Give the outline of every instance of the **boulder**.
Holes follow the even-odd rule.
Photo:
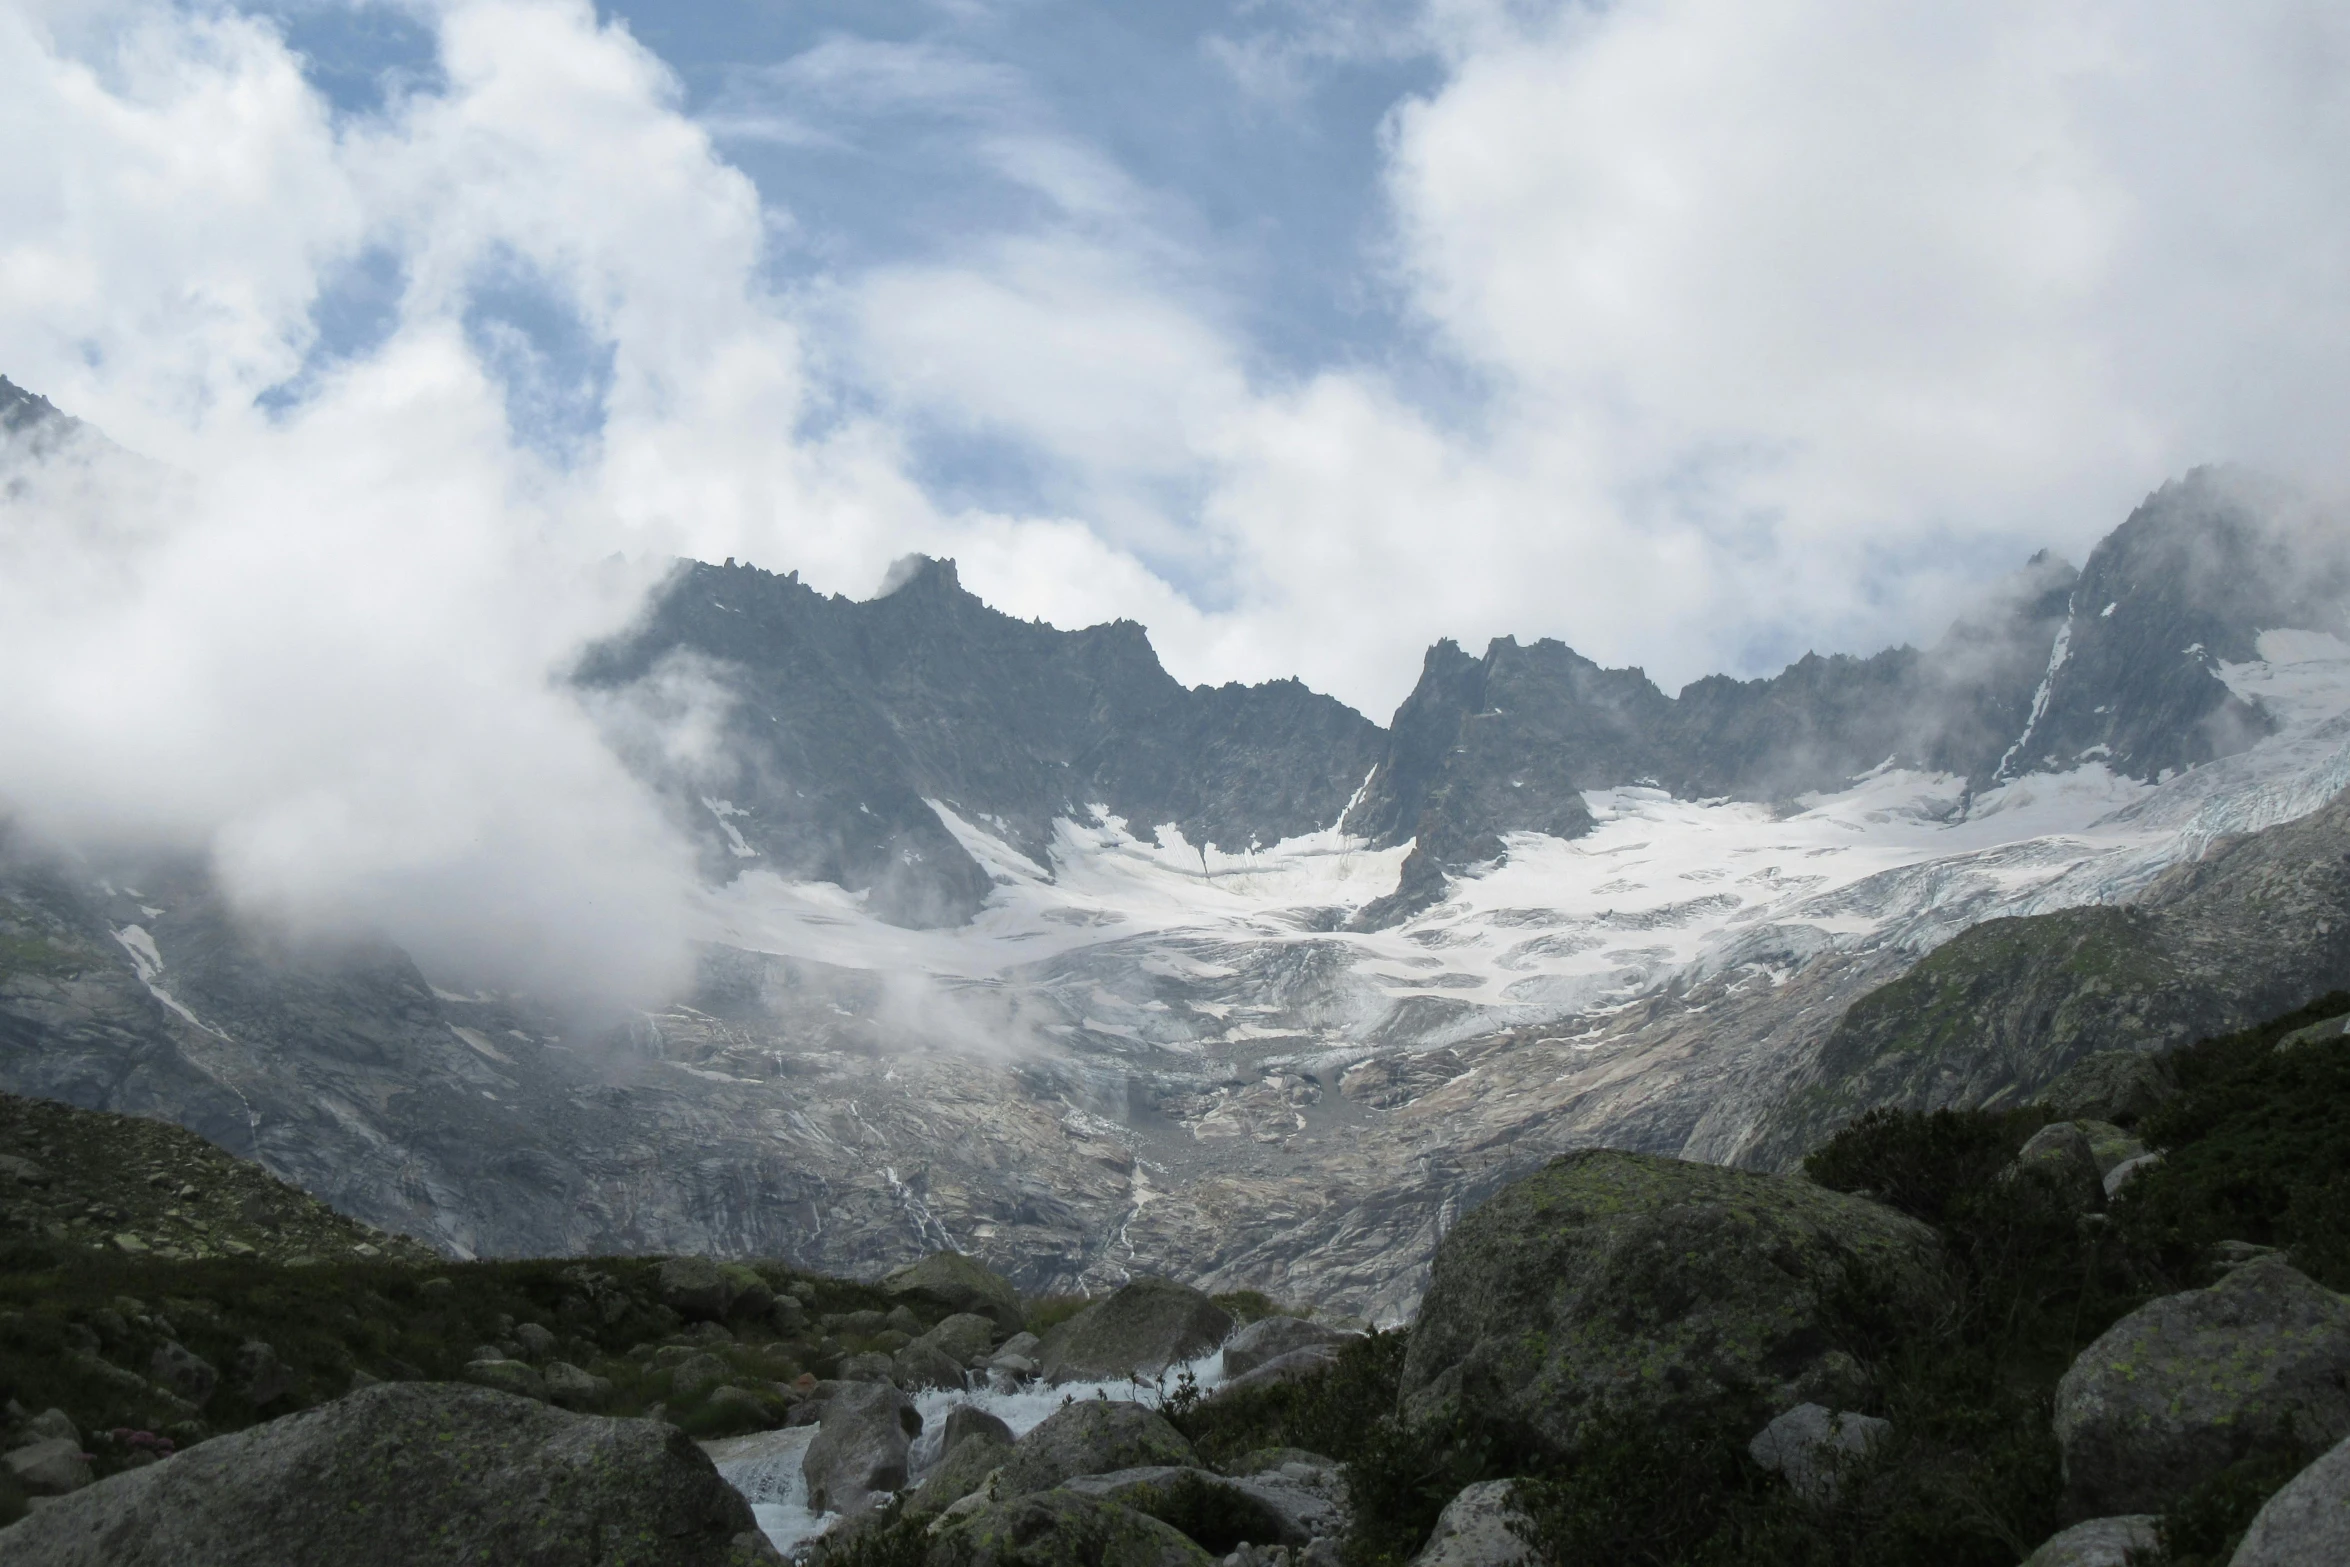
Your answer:
[[[812,1511],[860,1514],[907,1484],[909,1446],[922,1427],[921,1416],[903,1392],[886,1383],[843,1384],[824,1404],[819,1430],[801,1462]]]
[[[1215,1559],[1184,1535],[1163,1522],[1101,1498],[1061,1490],[1001,1500],[946,1519],[937,1527],[926,1567],[1212,1567]]]
[[[2069,1120],[2046,1124],[2027,1141],[2003,1174],[2010,1179],[2037,1177],[2053,1185],[2076,1212],[2098,1211],[2104,1205],[2103,1170],[2099,1167],[2091,1141],[2080,1125]]]
[[[721,1321],[726,1317],[733,1290],[721,1267],[710,1258],[683,1255],[663,1260],[658,1272],[658,1292],[661,1303],[688,1321]]]
[[[167,1340],[154,1351],[150,1361],[149,1377],[159,1387],[199,1409],[210,1399],[219,1382],[219,1372],[211,1364],[173,1340]]]
[[[1174,1365],[1212,1351],[1232,1332],[1232,1318],[1202,1292],[1162,1278],[1138,1279],[1058,1325],[1045,1336],[1038,1356],[1045,1379],[1050,1383],[1154,1377]]]
[[[2091,1517],[2157,1510],[2238,1459],[2284,1442],[2320,1447],[2350,1436],[2350,1300],[2323,1288],[2271,1254],[2242,1264],[2210,1288],[2163,1297],[2124,1317],[2080,1355],[2058,1384],[2054,1424],[2073,1512]]]
[[[550,1402],[567,1409],[585,1411],[599,1408],[610,1399],[613,1389],[611,1381],[564,1361],[557,1360],[547,1363],[542,1373],[546,1396]]]
[[[1930,1307],[1941,1272],[1938,1244],[1930,1228],[1869,1200],[1827,1190],[1799,1177],[1762,1174],[1612,1150],[1588,1150],[1561,1157],[1464,1216],[1441,1243],[1401,1379],[1401,1408],[1413,1421],[1472,1414],[1517,1422],[1560,1448],[1572,1447],[1585,1417],[1603,1406],[1657,1418],[1719,1418],[1743,1413],[1756,1393],[1779,1403],[1850,1401],[1864,1392],[1856,1360],[1839,1345],[1831,1303],[1856,1269],[1893,1303]]]
[[[577,1416],[487,1390],[451,1384],[394,1383],[369,1388],[332,1403],[212,1440],[57,1500],[0,1535],[0,1557],[16,1567],[277,1567],[290,1562],[332,1562],[338,1567],[452,1567],[486,1562],[528,1562],[533,1567],[582,1567],[628,1560],[711,1567],[780,1561],[755,1526],[749,1506],[684,1434],[655,1422]]]
[[[704,1390],[733,1380],[736,1374],[733,1366],[723,1358],[705,1351],[693,1353],[674,1364],[670,1373],[670,1386],[677,1395],[690,1397]]]
[[[2107,1176],[2119,1165],[2148,1153],[2145,1144],[2113,1123],[2089,1118],[2073,1121],[2088,1140],[2093,1157],[2101,1176]]]
[[[898,1374],[894,1356],[878,1351],[868,1351],[843,1357],[838,1366],[838,1380],[845,1382],[878,1383],[894,1383]]]
[[[92,1481],[92,1471],[77,1439],[47,1437],[9,1450],[0,1461],[26,1492],[34,1496],[61,1496],[88,1486]]]
[[[2350,1441],[2343,1442],[2320,1457],[2270,1498],[2253,1520],[2230,1563],[2230,1567],[2301,1567],[2305,1564],[2350,1562]]]
[[[520,1349],[523,1357],[532,1361],[543,1361],[553,1356],[559,1347],[556,1335],[542,1324],[535,1322],[523,1322],[514,1329],[513,1338]]]
[[[1228,1378],[1243,1375],[1274,1359],[1305,1349],[1321,1349],[1334,1356],[1337,1349],[1360,1335],[1337,1330],[1307,1320],[1288,1316],[1267,1317],[1242,1327],[1224,1344],[1224,1372]]]
[[[1190,1443],[1160,1414],[1128,1400],[1087,1399],[1065,1404],[1019,1440],[1006,1464],[998,1493],[1008,1496],[1048,1489],[1072,1477],[1154,1465],[1195,1465],[1198,1461]]]
[[[934,1253],[920,1261],[884,1276],[878,1287],[890,1298],[926,1301],[949,1312],[984,1315],[1006,1332],[1018,1333],[1026,1323],[1019,1296],[1009,1281],[964,1254],[949,1251]]]
[[[965,1364],[931,1344],[917,1341],[900,1350],[891,1359],[890,1379],[902,1387],[913,1389],[935,1388],[960,1389],[966,1385],[967,1374]]]
[[[704,1404],[705,1411],[718,1427],[733,1432],[770,1430],[782,1425],[783,1417],[778,1408],[752,1391],[736,1385],[729,1384],[716,1387],[708,1395]]]
[[[1244,1374],[1221,1383],[1210,1397],[1221,1398],[1259,1388],[1305,1379],[1328,1371],[1336,1362],[1336,1354],[1331,1348],[1312,1346],[1291,1351],[1255,1367]]]
[[[989,1437],[1008,1446],[1014,1439],[1011,1429],[1000,1417],[973,1404],[966,1403],[957,1405],[946,1413],[943,1421],[941,1454],[951,1453],[964,1439],[976,1436]]]
[[[915,1339],[915,1345],[926,1345],[948,1356],[960,1366],[969,1367],[985,1361],[998,1334],[993,1319],[974,1313],[955,1313]]]
[[[1146,1466],[1107,1473],[1073,1477],[1062,1484],[1062,1490],[1106,1499],[1166,1522],[1207,1548],[1221,1554],[1242,1543],[1301,1545],[1314,1536],[1288,1510],[1273,1504],[1262,1488],[1193,1466]]]
[[[1413,1560],[1413,1567],[1533,1567],[1538,1558],[1531,1546],[1508,1528],[1514,1511],[1509,1504],[1510,1480],[1480,1482],[1466,1488],[1444,1507],[1426,1545]]]
[[[1816,1502],[1833,1502],[1839,1490],[1843,1468],[1860,1461],[1892,1431],[1890,1421],[1851,1412],[1835,1413],[1816,1403],[1805,1403],[1774,1418],[1749,1444],[1749,1455],[1760,1468],[1782,1475],[1799,1495]]]
[[[2163,1153],[2156,1151],[2141,1154],[2118,1163],[2107,1172],[2103,1181],[2104,1194],[2109,1203],[2140,1175],[2162,1162]]]
[[[240,1395],[258,1409],[285,1398],[295,1390],[296,1380],[293,1372],[278,1355],[273,1346],[262,1340],[248,1340],[240,1346],[231,1364],[233,1384]]]
[[[2132,1553],[2139,1553],[2142,1560],[2152,1560],[2159,1543],[2154,1515],[2127,1515],[2088,1520],[2065,1529],[2045,1542],[2026,1559],[2022,1567],[2131,1567]]]
[[[2132,1050],[2111,1050],[2086,1054],[2034,1097],[2061,1118],[2105,1121],[2126,1126],[2135,1124],[2179,1092],[2168,1061],[2160,1055]]]
[[[463,1369],[464,1380],[475,1385],[534,1400],[545,1400],[549,1394],[542,1373],[524,1361],[501,1359],[471,1362]]]
[[[949,1444],[944,1457],[924,1479],[905,1504],[909,1512],[918,1517],[936,1516],[979,1490],[1008,1460],[1014,1447],[1009,1438],[982,1431]]]
[[[774,1290],[758,1272],[745,1264],[721,1264],[719,1271],[726,1287],[728,1316],[738,1319],[763,1319],[771,1314],[776,1298]]]

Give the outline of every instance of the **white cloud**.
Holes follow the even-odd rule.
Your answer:
[[[1940,4],[1859,13],[1813,0],[1628,0],[1601,8],[1448,0],[1364,31],[1327,4],[1259,9],[1230,63],[1276,97],[1326,62],[1424,39],[1445,74],[1388,125],[1389,279],[1440,374],[1387,374],[1415,345],[1373,340],[1355,364],[1273,371],[1195,211],[1056,119],[1004,65],[937,48],[831,43],[693,120],[665,66],[581,0],[448,0],[431,10],[444,71],[373,115],[336,121],[271,29],[228,13],[119,2],[0,10],[0,368],[183,474],[177,498],[101,535],[62,470],[0,516],[0,655],[17,674],[0,686],[0,794],[46,820],[209,844],[254,906],[426,925],[430,909],[477,910],[458,936],[539,972],[671,958],[683,849],[550,676],[629,601],[583,567],[608,553],[734,555],[862,593],[908,548],[960,556],[966,582],[1015,614],[1143,620],[1184,679],[1303,677],[1384,717],[1435,636],[1552,635],[1675,681],[1766,654],[1924,635],[1960,588],[2049,541],[2079,551],[2163,476],[2223,456],[2333,479],[2346,408],[2350,22],[2321,5]],[[780,279],[768,237],[793,227],[712,144],[712,125],[797,146],[846,145],[896,111],[963,128],[958,156],[1006,190],[1000,222],[855,271]],[[466,330],[490,278],[523,285],[594,350],[603,426],[551,466],[498,376],[513,365],[574,385],[521,320]],[[1040,516],[942,511],[907,455],[940,431],[1007,449],[1039,474]],[[391,258],[401,289],[386,335],[341,364],[316,357],[313,300],[362,253]],[[274,420],[253,399],[305,367],[300,403]],[[1403,390],[1446,378],[1471,389],[1434,408]]]

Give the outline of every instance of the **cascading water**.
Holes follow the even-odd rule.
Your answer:
[[[1006,1393],[988,1387],[924,1390],[913,1397],[924,1424],[909,1456],[909,1471],[916,1482],[941,1459],[938,1447],[946,1416],[957,1405],[969,1403],[1005,1421],[1016,1438],[1026,1434],[1066,1402],[1098,1397],[1158,1404],[1178,1387],[1187,1370],[1204,1395],[1223,1381],[1223,1354],[1221,1350],[1169,1370],[1161,1382],[1075,1382],[1052,1386],[1034,1380]],[[770,1541],[787,1555],[839,1522],[839,1515],[811,1513],[801,1463],[818,1427],[802,1426],[704,1444],[722,1476],[750,1502],[757,1522]]]

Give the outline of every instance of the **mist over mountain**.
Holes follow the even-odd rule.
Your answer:
[[[2037,555],[1928,647],[1805,657],[1768,679],[1704,678],[1668,695],[1638,669],[1605,669],[1556,640],[1438,643],[1387,726],[1295,681],[1184,687],[1132,621],[1066,630],[989,608],[944,560],[912,557],[862,601],[742,563],[676,563],[624,618],[538,676],[633,794],[619,821],[658,820],[684,846],[671,881],[626,862],[600,885],[654,900],[649,940],[684,940],[668,990],[620,1010],[608,991],[496,977],[496,950],[463,950],[485,917],[574,899],[491,856],[443,897],[448,932],[418,944],[344,921],[308,928],[280,901],[255,904],[200,833],[177,843],[33,830],[72,813],[29,811],[0,842],[0,1086],[183,1121],[373,1222],[469,1255],[689,1248],[865,1272],[946,1243],[982,1254],[1032,1289],[1085,1287],[1154,1268],[1393,1314],[1409,1310],[1449,1216],[1548,1152],[1599,1143],[1722,1161],[1778,1161],[1820,1126],[1817,1084],[1851,1077],[1824,1051],[1846,1009],[1961,933],[2002,918],[2130,903],[2220,839],[2282,831],[2350,786],[2350,629],[2340,530],[2289,490],[2230,469],[2199,469],[2153,493],[2080,567]],[[2287,981],[2202,975],[2204,1012],[2225,1019]],[[65,415],[15,393],[9,441],[62,441]],[[2038,1075],[2110,1040],[2091,1028],[2031,1057]],[[2186,947],[2233,903],[2171,917]],[[397,905],[429,937],[436,908],[427,888]]]

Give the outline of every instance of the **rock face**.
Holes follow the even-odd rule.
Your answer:
[[[1508,1524],[1515,1512],[1508,1503],[1512,1480],[1483,1481],[1466,1488],[1445,1506],[1423,1550],[1414,1558],[1413,1567],[1531,1567],[1538,1560],[1530,1544],[1512,1532]]]
[[[545,1567],[776,1562],[744,1503],[684,1434],[650,1421],[617,1421],[570,1415],[491,1392],[447,1385],[386,1384],[327,1405],[227,1436],[78,1491],[0,1533],[0,1555],[14,1567],[276,1567],[295,1561],[330,1561],[354,1567],[425,1567],[503,1561]]]
[[[1753,1439],[1748,1453],[1759,1468],[1782,1475],[1797,1493],[1815,1502],[1833,1502],[1841,1487],[1842,1468],[1861,1461],[1892,1432],[1890,1421],[1852,1412],[1833,1412],[1816,1403],[1805,1403],[1776,1417]]]
[[[1056,817],[1081,815],[1098,802],[1135,824],[1175,823],[1189,843],[1237,850],[1330,826],[1376,761],[1383,734],[1373,722],[1293,680],[1186,690],[1163,670],[1142,628],[1128,621],[1068,632],[994,611],[962,587],[953,562],[908,558],[880,597],[864,601],[820,594],[796,580],[744,566],[684,563],[631,634],[584,659],[578,678],[592,690],[616,692],[656,679],[665,659],[694,657],[732,696],[723,744],[689,776],[655,775],[708,830],[711,870],[729,877],[747,862],[863,892],[867,907],[900,924],[944,925],[966,920],[991,890],[990,878],[927,802],[948,801],[968,818],[1000,821],[1020,850],[1042,859]],[[703,800],[727,802],[721,819]]]
[[[801,1462],[812,1511],[856,1514],[869,1510],[877,1501],[907,1484],[910,1443],[921,1431],[922,1418],[905,1394],[887,1383],[843,1384],[825,1403],[819,1430]]]
[[[1164,1279],[1142,1278],[1054,1327],[1043,1339],[1039,1356],[1045,1378],[1052,1383],[1123,1378],[1131,1374],[1148,1377],[1214,1349],[1233,1330],[1232,1318],[1202,1292]]]
[[[1018,1292],[1011,1283],[976,1260],[959,1252],[937,1252],[884,1276],[879,1286],[889,1297],[924,1299],[957,1314],[975,1314],[986,1318],[1004,1333],[1017,1334],[1025,1327],[1025,1317]]]
[[[1749,1388],[1781,1388],[1786,1398],[1852,1396],[1853,1361],[1839,1348],[1828,1302],[1848,1267],[1866,1269],[1894,1292],[1930,1290],[1937,1271],[1937,1243],[1928,1228],[1866,1200],[1827,1191],[1796,1178],[1758,1175],[1615,1151],[1593,1150],[1563,1157],[1461,1219],[1438,1250],[1432,1286],[1412,1337],[1402,1381],[1402,1406],[1414,1420],[1460,1413],[1517,1421],[1561,1448],[1571,1446],[1586,1411],[1602,1405],[1694,1414],[1740,1408]]]
[[[939,1530],[928,1560],[929,1567],[1209,1567],[1214,1559],[1186,1536],[1161,1521],[1106,1500],[1065,1490],[1016,1497],[951,1520]]]
[[[2345,1441],[2323,1455],[2270,1498],[2250,1525],[2229,1567],[2301,1567],[2305,1564],[2350,1562],[2350,1441]]]
[[[2098,1120],[2131,1127],[2178,1093],[2171,1068],[2165,1056],[2127,1049],[2092,1051],[2077,1060],[2036,1095],[2037,1100],[2065,1118]]]
[[[1751,1156],[1758,1162],[1789,1163],[1863,1109],[1884,1105],[1917,1110],[2029,1101],[2053,1086],[2082,1058],[2121,1046],[2157,1052],[2246,1026],[2305,1004],[2312,994],[2350,981],[2350,792],[2306,816],[2211,844],[2199,860],[2172,866],[2125,907],[2086,907],[1976,924],[1936,949],[1906,974],[1852,1004],[1809,1067],[1796,1074]],[[2120,1114],[2144,1100],[2096,1105]]]
[[[2147,1514],[2092,1519],[2065,1529],[2045,1542],[2028,1557],[2022,1567],[2130,1567],[2133,1553],[2139,1553],[2139,1559],[2148,1559],[2159,1546],[2155,1515]]]
[[[1345,1332],[1297,1317],[1273,1316],[1248,1324],[1232,1336],[1224,1345],[1224,1367],[1227,1378],[1247,1374],[1270,1361],[1300,1351],[1318,1350],[1334,1358],[1338,1348],[1360,1335]]]
[[[1069,1403],[1039,1424],[1017,1442],[997,1486],[999,1495],[1011,1496],[1050,1489],[1073,1477],[1158,1465],[1191,1466],[1198,1462],[1189,1442],[1159,1414],[1131,1401],[1092,1399]]]
[[[2055,1422],[2070,1502],[2078,1512],[2097,1515],[2156,1510],[2237,1459],[2278,1441],[2317,1447],[2350,1435],[2350,1301],[2323,1288],[2273,1256],[2242,1264],[2212,1287],[2156,1299],[2118,1322],[2079,1356],[2058,1385]]]

